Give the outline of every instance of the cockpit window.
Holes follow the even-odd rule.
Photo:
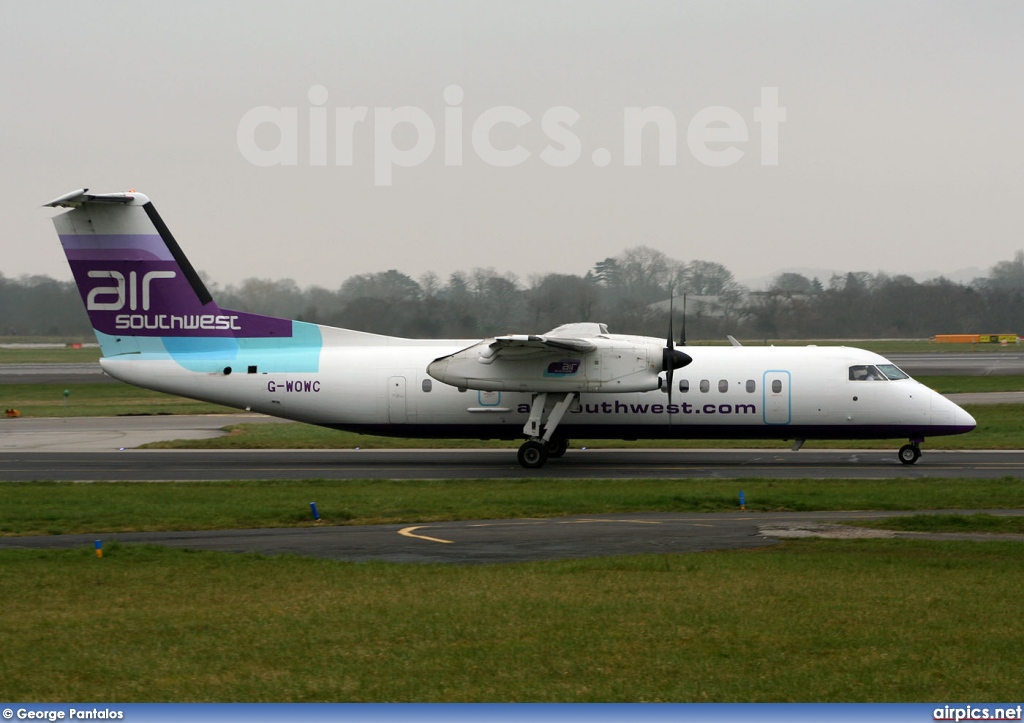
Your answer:
[[[849,379],[852,381],[878,381],[887,379],[875,365],[854,365],[849,368]]]
[[[881,364],[877,367],[885,376],[888,380],[897,380],[910,378],[909,376],[895,365],[891,364]]]

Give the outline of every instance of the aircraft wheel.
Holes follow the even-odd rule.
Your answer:
[[[528,469],[535,469],[543,467],[547,460],[549,455],[545,443],[535,440],[528,440],[518,449],[518,460],[521,466]]]
[[[555,437],[546,443],[546,448],[549,458],[561,458],[567,451],[569,444],[569,440],[561,437]]]
[[[906,444],[901,447],[898,453],[899,461],[907,466],[917,462],[921,455],[919,447],[913,444]]]

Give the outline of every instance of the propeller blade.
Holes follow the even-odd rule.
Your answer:
[[[686,346],[686,294],[684,293],[682,297],[683,301],[683,315],[680,340],[679,344],[682,346]]]
[[[663,369],[666,373],[668,403],[671,404],[672,400],[674,371],[673,362],[674,343],[673,339],[674,335],[674,290],[670,292],[670,303],[669,326],[666,347],[663,351]]]
[[[667,345],[670,350],[673,349],[674,341],[673,343],[674,331],[674,291],[670,296],[669,332],[667,338]]]

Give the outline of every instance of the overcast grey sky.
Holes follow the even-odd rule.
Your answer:
[[[597,261],[643,243],[680,260],[704,259],[727,265],[741,281],[797,266],[902,273],[990,266],[1024,248],[1024,4],[1017,2],[862,1],[698,2],[333,2],[75,2],[0,3],[0,201],[4,275],[39,274],[71,278],[42,202],[84,185],[97,192],[134,188],[149,195],[197,268],[224,285],[253,276],[334,287],[353,274],[397,269],[411,275],[488,267],[519,274],[584,273]],[[255,166],[239,146],[239,125],[251,110],[295,108],[297,161],[292,165]],[[748,141],[706,143],[717,159],[731,146],[742,154],[729,165],[707,166],[687,147],[688,129],[703,108],[729,108],[748,131]],[[437,130],[432,153],[409,167],[391,165],[391,185],[378,182],[382,143],[410,153],[425,141],[410,123],[384,138],[375,121],[401,105],[419,108]],[[644,127],[640,165],[627,165],[626,108],[658,108],[674,117],[677,147],[665,166],[656,125]],[[487,137],[490,148],[528,153],[518,166],[496,167],[473,144],[473,127],[491,108],[518,108],[526,124],[498,123]],[[757,111],[765,88],[776,88],[786,121],[778,123],[778,165],[766,165]],[[366,120],[352,125],[352,164],[338,165],[337,109],[367,107]],[[264,122],[249,136],[266,157],[280,150],[278,128]],[[322,166],[310,162],[319,147],[309,125],[314,100],[327,120]],[[541,124],[546,111],[565,107],[579,117],[549,133]],[[446,129],[461,138],[462,162],[446,164]],[[578,160],[563,142],[567,132],[578,141]],[[461,101],[445,102],[449,85],[462,89]],[[445,111],[462,114],[461,135]],[[562,166],[546,162],[545,148],[562,158]]]

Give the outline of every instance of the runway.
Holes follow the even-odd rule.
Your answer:
[[[868,530],[830,524],[842,520],[880,519],[908,512],[852,512],[671,514],[659,513],[581,516],[543,519],[482,520],[427,523],[416,525],[328,526],[297,528],[39,536],[0,539],[0,549],[22,548],[49,549],[92,547],[98,537],[106,547],[112,542],[131,544],[156,544],[177,548],[239,553],[292,554],[356,562],[381,561],[404,563],[490,564],[652,553],[680,553],[751,548],[775,544],[780,538],[814,535],[828,537],[898,537],[940,539],[1024,539],[1024,535],[941,535]],[[989,514],[1023,514],[1020,510],[984,510]]]
[[[1010,375],[1024,375],[1024,353],[1013,351],[1004,352],[952,352],[898,353],[886,355],[888,359],[912,376],[943,375],[971,376]]]
[[[289,423],[260,415],[177,415],[138,417],[0,419],[0,481],[151,481],[261,479],[406,479],[615,478],[656,477],[670,479],[715,478],[853,478],[868,479],[938,477],[992,478],[1024,474],[1024,451],[942,451],[926,449],[919,463],[909,466],[898,463],[895,449],[863,450],[811,450],[635,449],[570,449],[563,459],[553,460],[541,470],[525,470],[517,463],[514,449],[466,450],[137,450],[138,445],[162,439],[202,439],[223,434],[221,427],[241,423]]]
[[[895,448],[866,450],[754,449],[570,449],[562,459],[552,460],[541,470],[526,470],[517,463],[515,449],[371,450],[367,449],[302,450],[134,450],[146,442],[168,439],[199,439],[222,435],[221,427],[242,423],[291,423],[259,414],[175,415],[133,417],[0,419],[0,481],[193,481],[245,479],[429,479],[592,478],[739,479],[846,478],[869,479],[939,477],[991,478],[1024,475],[1024,451],[931,451],[925,443],[922,457],[916,465],[899,464]]]
[[[518,465],[514,449],[472,450],[126,450],[116,452],[0,452],[0,481],[200,481],[244,479],[508,479],[531,478],[566,479],[592,478],[597,479],[685,479],[704,478],[727,479],[833,479],[954,478],[989,479],[1007,476],[1024,476],[1024,451],[925,451],[917,465],[900,465],[895,450],[685,450],[639,449],[571,450],[560,460],[553,460],[540,470],[526,470]]]

